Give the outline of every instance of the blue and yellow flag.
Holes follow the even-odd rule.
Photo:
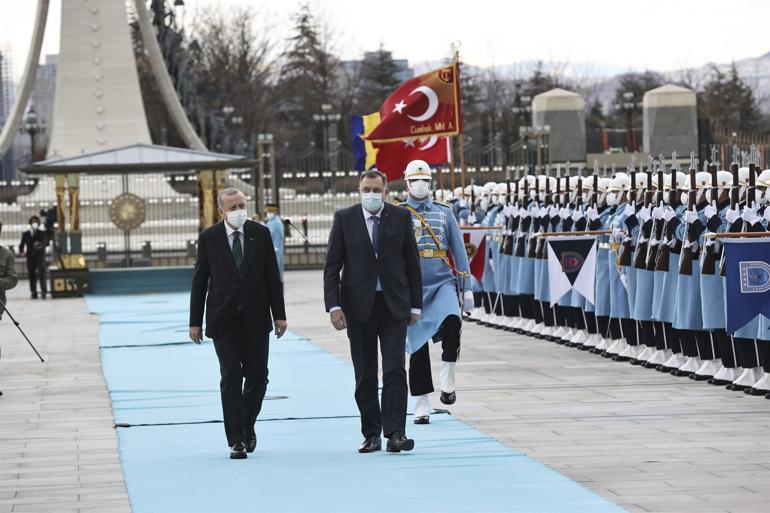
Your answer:
[[[352,145],[355,161],[355,169],[362,172],[373,168],[376,164],[376,160],[377,150],[370,141],[363,139],[380,123],[380,114],[377,112],[366,116],[356,115],[352,116],[351,130],[352,132]]]

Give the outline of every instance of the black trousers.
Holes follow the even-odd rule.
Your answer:
[[[430,360],[429,342],[410,355],[409,380],[411,396],[418,396],[430,393],[434,391]],[[454,315],[449,315],[443,322],[438,332],[433,338],[434,342],[442,342],[442,362],[454,362],[458,360],[460,350],[461,326],[460,318]]]
[[[754,339],[740,338],[734,337],[739,366],[743,368],[752,368],[760,366],[760,364],[756,349],[757,345]]]
[[[26,261],[30,288],[31,293],[36,296],[37,292],[37,283],[40,282],[40,290],[43,295],[47,294],[46,269],[45,253],[37,253],[28,256]]]
[[[248,336],[245,331],[242,316],[236,315],[223,333],[214,338],[214,344],[220,367],[220,388],[225,430],[229,447],[243,440],[244,435],[253,433],[255,423],[262,406],[268,382],[269,333]]]
[[[387,306],[382,293],[377,293],[370,317],[364,322],[348,322],[347,334],[349,339],[356,383],[355,398],[361,417],[361,430],[364,437],[379,436],[382,431],[386,437],[398,431],[405,432],[407,397],[407,385],[405,365],[405,348],[407,319],[398,320],[393,317]],[[381,398],[382,408],[378,396],[378,338],[382,357],[383,383]]]

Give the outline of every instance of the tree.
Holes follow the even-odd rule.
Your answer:
[[[762,119],[752,88],[741,78],[734,61],[726,73],[715,66],[711,66],[711,74],[704,87],[699,99],[704,113],[708,117],[715,128],[727,130],[750,131],[761,129]]]
[[[386,50],[382,42],[377,51],[365,53],[361,69],[361,79],[358,106],[362,114],[367,114],[378,111],[383,102],[400,84],[399,69],[394,60],[390,51]]]
[[[321,128],[317,127],[314,137],[309,138],[307,128],[312,122],[313,114],[319,112],[323,104],[337,105],[337,89],[339,61],[330,51],[330,37],[322,31],[309,6],[305,3],[293,17],[294,23],[293,33],[279,59],[281,66],[276,89],[277,108],[276,119],[279,123],[283,138],[296,148],[306,147],[310,142],[315,142],[319,146],[323,144]]]

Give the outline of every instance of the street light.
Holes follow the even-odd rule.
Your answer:
[[[636,111],[643,106],[642,102],[635,101],[635,93],[632,91],[625,91],[621,93],[622,100],[614,105],[615,111],[626,116],[626,141],[629,151],[635,152],[637,148],[635,129],[633,127],[633,116]]]
[[[35,143],[35,135],[44,133],[46,128],[45,122],[40,122],[38,114],[32,105],[31,105],[25,114],[23,121],[22,131],[26,133],[30,136],[30,163],[34,163],[36,150]]]
[[[330,104],[321,104],[321,113],[314,114],[312,118],[317,123],[322,123],[324,151],[324,158],[327,162],[328,170],[332,171],[336,171],[337,167],[337,152],[338,148],[337,129],[337,125],[341,120],[341,114],[337,113],[332,113],[333,106]]]

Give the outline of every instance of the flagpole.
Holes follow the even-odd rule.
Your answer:
[[[454,148],[452,142],[452,137],[446,137],[447,143],[447,151],[449,159],[450,173],[450,186],[452,193],[455,188],[455,175],[454,152]]]
[[[464,194],[466,184],[465,179],[465,170],[464,147],[464,140],[462,133],[458,133],[459,151],[459,161],[461,173],[460,183]],[[459,68],[460,63],[459,54],[460,41],[456,41],[452,43],[453,64],[454,63],[457,74],[458,86],[460,81]],[[461,98],[456,98],[459,103]],[[455,108],[460,108],[458,104]],[[452,174],[454,176],[454,170]]]

